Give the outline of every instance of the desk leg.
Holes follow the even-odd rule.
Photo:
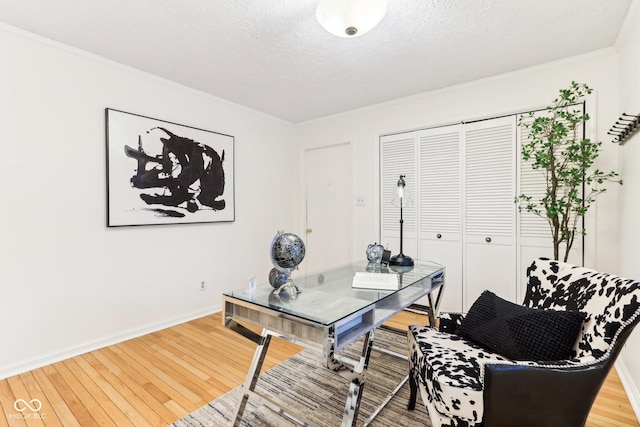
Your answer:
[[[428,314],[429,325],[433,327],[437,326],[436,325],[436,310],[437,310],[433,301],[432,293],[429,293],[428,296],[429,307]]]
[[[262,366],[271,340],[271,336],[266,329],[263,329],[262,333],[258,342],[258,345],[254,354],[253,360],[243,386],[243,394],[237,407],[234,425],[234,427],[239,427],[241,422],[242,417],[250,392],[254,391],[260,372]]]
[[[353,374],[343,416],[342,427],[351,427],[356,425],[365,379],[366,374],[373,345],[373,339],[374,331],[372,330],[365,335],[363,347],[360,359],[353,369]]]
[[[429,325],[434,327],[438,325],[436,325],[436,319],[439,313],[439,308],[443,291],[445,286],[444,278],[439,279],[444,283],[438,288],[438,290],[435,301],[435,303],[433,299],[433,292],[431,292],[426,296],[428,296],[429,308],[428,316],[429,320]]]

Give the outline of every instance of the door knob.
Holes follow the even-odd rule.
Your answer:
[[[487,243],[490,243],[492,239],[490,237],[486,237],[485,240]]]
[[[307,228],[306,231],[307,234],[312,233],[313,229],[312,231],[312,228]]]

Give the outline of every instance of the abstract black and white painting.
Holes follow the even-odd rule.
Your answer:
[[[234,180],[234,137],[227,135],[107,108],[106,113],[107,147],[107,194],[108,214],[107,223],[109,227],[120,226],[235,221]]]

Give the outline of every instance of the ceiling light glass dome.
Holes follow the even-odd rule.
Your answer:
[[[340,37],[355,37],[363,35],[375,27],[382,19],[386,13],[387,9],[387,0],[320,0],[316,10],[316,17],[320,24],[330,33]]]

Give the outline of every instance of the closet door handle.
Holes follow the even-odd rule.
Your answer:
[[[492,237],[486,237],[485,240],[487,243],[490,243],[492,239],[490,238]]]
[[[436,236],[439,240],[442,236],[439,232]]]

